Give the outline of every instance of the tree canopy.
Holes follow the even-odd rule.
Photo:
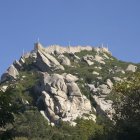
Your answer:
[[[117,135],[118,139],[122,140],[127,139],[127,140],[131,139],[135,140],[136,139],[140,139],[140,73],[138,72],[137,72],[128,77],[126,81],[125,79],[125,82],[119,83],[114,87],[114,94],[116,98],[115,99],[113,106],[115,110],[114,119],[115,123],[116,121],[116,125]]]

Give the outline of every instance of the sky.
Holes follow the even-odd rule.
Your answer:
[[[140,0],[0,0],[0,75],[10,66],[15,59],[19,59],[22,54],[24,48],[25,52],[33,51],[34,45],[39,37],[39,41],[45,46],[56,44],[64,46],[68,46],[69,42],[71,46],[81,45],[84,46],[86,45],[97,46],[101,45],[102,43],[106,46],[108,45],[109,49],[115,57],[121,60],[125,61],[129,61],[137,63],[140,62]]]

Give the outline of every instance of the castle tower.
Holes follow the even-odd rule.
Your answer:
[[[43,50],[44,49],[41,43],[38,42],[34,44],[34,50]]]

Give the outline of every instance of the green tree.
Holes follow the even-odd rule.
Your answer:
[[[18,105],[12,102],[11,92],[11,88],[9,88],[5,91],[7,92],[4,92],[0,91],[0,138],[2,139],[6,139],[10,138],[10,134],[9,133],[10,129],[8,128],[7,127],[8,124],[12,124],[14,121],[14,113],[17,113],[18,107],[16,106]]]
[[[119,140],[123,139],[122,140],[126,139],[129,140],[136,140],[140,139],[140,73],[135,73],[129,77],[128,77],[126,81],[122,83],[117,84],[114,89],[115,90],[114,93],[116,98],[113,105],[115,110],[114,120],[116,123],[117,137]]]

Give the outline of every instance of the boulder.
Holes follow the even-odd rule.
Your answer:
[[[97,114],[108,116],[111,120],[112,119],[113,111],[112,105],[112,101],[110,100],[106,100],[107,95],[111,92],[111,89],[110,88],[112,87],[111,80],[108,79],[107,82],[109,85],[105,85],[105,84],[100,85],[96,88],[93,84],[88,84],[88,88],[89,86],[91,93],[92,91],[92,95],[91,96],[96,104],[96,110]]]
[[[96,103],[96,108],[97,114],[101,114],[107,116],[111,119],[112,119],[114,111],[114,109],[112,107],[112,101],[110,100],[105,100],[105,99],[95,95],[92,96],[92,97]]]
[[[63,75],[65,80],[66,80],[67,83],[74,82],[78,81],[78,78],[75,76],[71,74],[68,74],[64,73]]]
[[[91,92],[96,93],[97,91],[97,87],[96,89],[94,84],[87,84],[88,88],[89,86],[90,91],[93,91]]]
[[[5,92],[7,90],[8,86],[7,85],[3,85],[5,86],[0,87],[0,91]]]
[[[83,59],[86,60],[91,60],[91,61],[95,58],[91,55],[90,55],[83,56]]]
[[[25,59],[22,57],[19,59],[19,63],[22,65],[25,63]]]
[[[122,82],[124,80],[118,77],[113,77],[113,80],[116,82]]]
[[[91,55],[85,55],[87,56],[83,56],[83,59],[89,66],[94,64],[94,62],[92,62],[94,57]]]
[[[101,56],[97,55],[96,54],[94,60],[102,64],[104,64],[106,63],[102,60],[104,60]]]
[[[11,65],[7,70],[1,77],[1,82],[3,82],[7,80],[12,80],[17,79],[17,78],[19,74],[18,70],[16,69],[14,65]]]
[[[127,71],[136,72],[137,68],[137,66],[131,64],[129,65],[128,66],[126,70]]]
[[[101,85],[99,85],[98,90],[101,94],[105,94],[105,95],[110,93],[111,91],[107,85],[103,84]]]
[[[85,60],[89,66],[93,65],[95,63],[89,60]]]
[[[71,64],[70,60],[65,56],[61,54],[61,55],[58,56],[59,61],[60,59],[60,64],[70,66]]]
[[[112,89],[113,85],[112,81],[109,79],[108,78],[106,82],[110,89]]]
[[[63,92],[67,93],[67,87],[64,81],[63,76],[62,76],[58,74],[46,75],[45,73],[43,81],[43,85],[45,85],[45,90],[49,92],[50,92],[51,88],[49,87],[52,87],[58,90],[65,91]]]
[[[97,77],[98,80],[102,80],[102,77]]]
[[[13,64],[14,65],[16,69],[20,70],[22,67],[22,65],[19,61],[15,60]]]
[[[52,71],[58,69],[64,70],[64,67],[60,65],[60,63],[51,55],[42,51],[38,50],[37,55],[36,62],[37,68],[38,66],[40,70],[44,72],[46,71],[50,71],[51,70]]]
[[[81,97],[82,95],[79,88],[77,84],[73,82],[67,84],[68,91],[68,95],[71,96],[77,96]]]
[[[95,71],[93,71],[92,74],[95,75],[99,75],[99,73]]]
[[[48,107],[52,110],[54,111],[54,104],[53,99],[46,91],[42,91],[42,98],[44,102],[46,107]]]

